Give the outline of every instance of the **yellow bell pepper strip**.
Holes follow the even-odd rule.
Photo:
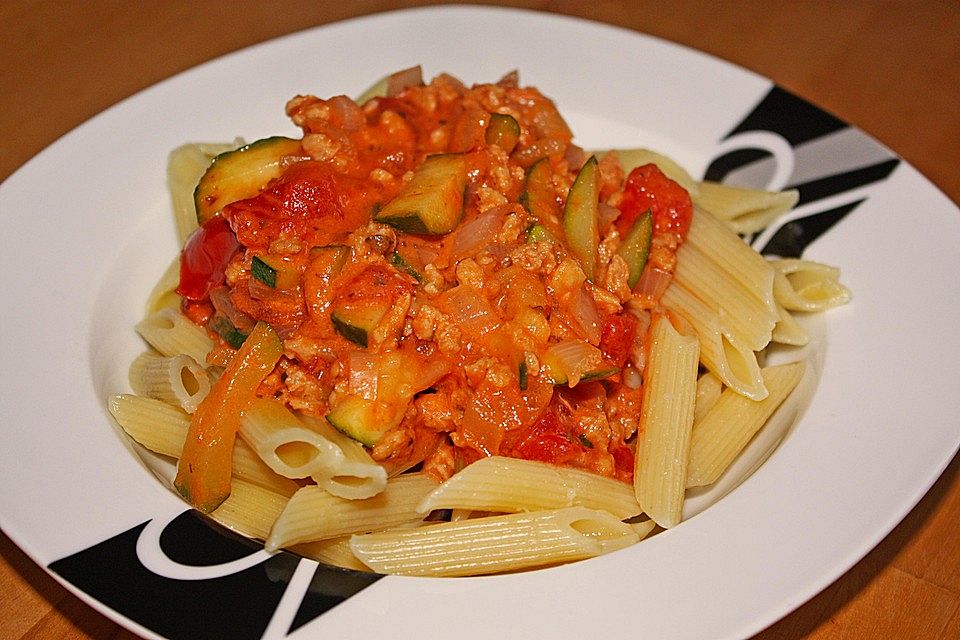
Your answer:
[[[217,382],[192,416],[174,484],[179,493],[195,508],[205,513],[213,512],[229,495],[231,488],[232,460],[234,444],[242,413],[253,399],[260,383],[272,371],[283,352],[282,343],[275,331],[265,322],[258,322]]]

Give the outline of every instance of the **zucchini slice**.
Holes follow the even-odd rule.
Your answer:
[[[628,284],[631,289],[636,285],[641,276],[648,257],[651,243],[653,228],[652,214],[649,209],[637,219],[631,229],[624,238],[622,243],[617,252],[627,264],[629,269]]]
[[[260,140],[235,150],[225,152],[216,156],[201,178],[194,192],[194,202],[198,221],[201,225],[220,211],[227,204],[256,196],[265,188],[270,181],[280,176],[282,172],[281,160],[284,156],[302,153],[301,141],[278,136]]]
[[[397,425],[403,417],[407,403],[396,404],[367,399],[358,395],[348,394],[343,396],[327,414],[326,419],[337,430],[366,446],[374,446],[386,432]]]
[[[489,145],[498,145],[505,153],[510,154],[516,146],[519,141],[521,130],[519,125],[515,118],[508,114],[492,113],[490,119],[488,126],[485,132],[485,142]]]
[[[530,214],[552,235],[556,237],[561,237],[560,219],[561,211],[552,179],[552,172],[549,158],[544,158],[533,164],[527,172],[524,190],[520,197],[519,201]]]
[[[591,156],[581,169],[569,191],[563,214],[563,227],[565,240],[571,252],[579,263],[588,279],[593,282],[596,272],[596,264],[599,245],[599,178],[598,163],[595,156]]]
[[[368,347],[369,335],[384,317],[392,306],[389,298],[370,298],[364,299],[345,301],[334,307],[331,314],[331,321],[336,331],[346,339],[362,347]]]
[[[402,231],[419,234],[440,235],[450,232],[457,226],[463,214],[465,190],[468,182],[466,157],[461,154],[442,154],[428,157],[396,198],[389,202],[373,216],[376,221],[390,225]]]

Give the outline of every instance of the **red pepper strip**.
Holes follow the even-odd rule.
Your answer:
[[[225,268],[240,246],[228,222],[220,216],[215,216],[206,222],[190,236],[181,254],[180,265],[180,280],[176,292],[187,300],[201,301],[207,298],[211,290],[225,280]]]
[[[174,485],[191,505],[205,513],[215,510],[230,494],[231,484],[233,448],[242,413],[256,396],[256,391],[263,379],[272,371],[283,352],[283,346],[275,331],[267,323],[259,322],[233,358],[225,371],[193,414],[179,462]]]

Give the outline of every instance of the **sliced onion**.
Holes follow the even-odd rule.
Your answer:
[[[420,366],[412,368],[415,370],[410,371],[410,383],[411,389],[415,392],[419,392],[432,386],[445,375],[450,371],[450,364],[445,360],[441,358],[426,358],[421,361]]]
[[[349,379],[349,389],[351,393],[359,395],[368,400],[375,400],[377,396],[377,386],[379,363],[377,355],[361,351],[355,351],[350,353],[348,357]]]
[[[647,265],[642,274],[634,290],[634,294],[648,298],[655,302],[660,300],[672,280],[672,274],[655,267]]]
[[[651,316],[649,311],[631,305],[627,308],[631,314],[635,316],[638,320],[632,345],[629,354],[629,360],[635,370],[641,374],[643,373],[646,363],[647,350],[646,345],[646,338],[651,321]]]
[[[387,96],[391,97],[395,96],[407,88],[417,86],[423,85],[423,80],[422,67],[419,65],[395,72],[388,77],[387,84]]]
[[[351,99],[345,96],[341,95],[328,99],[327,103],[330,107],[334,116],[332,122],[339,122],[344,130],[353,131],[360,129],[366,122],[363,112],[357,104]]]
[[[600,233],[605,235],[610,226],[620,215],[620,210],[613,206],[603,202],[598,203],[599,223]]]
[[[473,339],[481,338],[499,326],[500,322],[496,312],[484,296],[472,288],[460,285],[444,293],[441,305],[456,327]]]
[[[483,248],[491,244],[502,226],[506,211],[503,207],[494,207],[480,214],[475,218],[462,225],[457,232],[452,249],[452,260],[455,262],[465,257],[471,257],[477,254]]]
[[[567,339],[553,345],[546,352],[545,359],[554,362],[566,376],[569,387],[575,386],[582,379],[585,374],[602,366],[603,362],[601,351],[596,347],[582,340],[576,339]]]
[[[602,332],[602,322],[594,298],[584,284],[579,290],[567,310],[583,330],[588,342],[594,345],[599,344]]]

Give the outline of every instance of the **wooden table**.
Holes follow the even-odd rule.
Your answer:
[[[761,73],[878,138],[929,177],[954,201],[960,201],[960,6],[956,1],[872,0],[781,2],[775,0],[717,3],[708,0],[630,1],[531,0],[501,3],[608,22],[692,46]],[[0,4],[0,178],[4,179],[36,153],[96,113],[147,86],[218,55],[297,30],[359,15],[415,5],[420,3],[383,0],[352,2],[289,0],[271,3],[171,0],[154,4],[99,0],[82,3],[9,0]],[[818,596],[758,636],[754,640],[795,639],[960,638],[960,462],[956,459],[908,517],[870,554]],[[134,638],[67,592],[39,568],[4,535],[0,536],[0,637],[12,639]]]

